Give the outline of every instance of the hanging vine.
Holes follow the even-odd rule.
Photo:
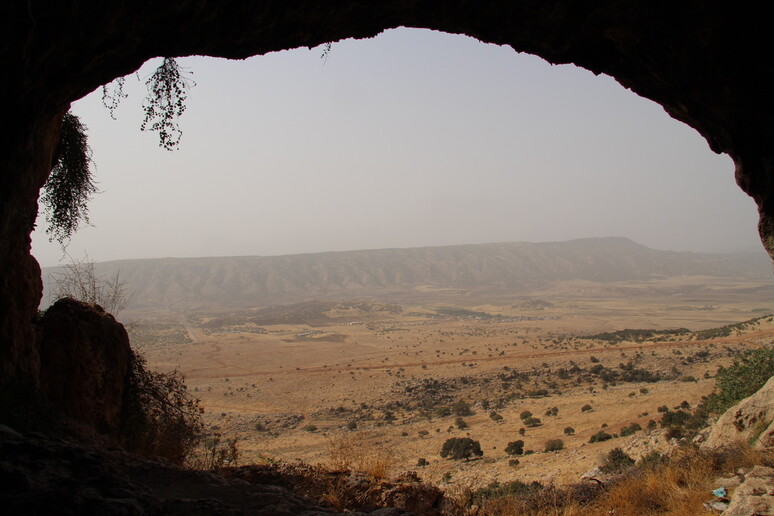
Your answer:
[[[128,97],[123,88],[125,83],[126,77],[119,77],[110,83],[102,86],[102,102],[104,107],[109,110],[110,117],[114,120],[116,120],[115,111],[123,99]]]
[[[186,109],[187,90],[196,83],[185,75],[189,73],[182,69],[174,58],[164,58],[163,62],[146,82],[148,89],[148,95],[143,104],[145,115],[141,127],[142,131],[151,130],[159,133],[159,146],[171,151],[178,147],[182,133],[178,123],[179,118]]]
[[[43,189],[41,203],[46,213],[47,232],[50,241],[56,240],[63,245],[77,230],[82,222],[88,224],[88,202],[98,190],[92,175],[92,153],[87,141],[86,128],[75,114],[68,112],[63,116],[60,140],[56,149],[53,168]]]

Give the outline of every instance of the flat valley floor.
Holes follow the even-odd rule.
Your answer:
[[[494,481],[575,482],[613,447],[623,447],[634,456],[668,444],[659,428],[648,430],[648,422],[660,420],[659,407],[694,406],[713,389],[717,367],[729,364],[741,350],[771,342],[773,334],[771,287],[748,282],[688,276],[643,282],[561,282],[526,295],[471,295],[467,292],[418,288],[415,296],[402,299],[327,300],[232,311],[213,310],[132,312],[121,318],[134,321],[130,334],[134,347],[142,352],[155,370],[179,369],[193,394],[202,400],[208,432],[239,440],[242,463],[278,460],[339,465],[359,462],[364,467],[385,467],[396,473],[414,469],[422,478],[454,488],[479,487]],[[484,455],[471,461],[442,459],[438,454],[446,438],[468,436],[480,442]],[[525,455],[511,456],[504,451],[509,442],[523,439]],[[597,444],[588,441],[601,430],[618,437]],[[564,450],[544,452],[547,440],[562,439]],[[520,416],[527,410],[541,422],[530,427]],[[623,428],[635,423],[643,429],[621,438]],[[668,331],[620,333],[627,329]]]

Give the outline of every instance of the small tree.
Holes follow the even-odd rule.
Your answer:
[[[504,451],[509,455],[523,455],[524,441],[522,440],[513,441],[508,443]]]
[[[539,418],[532,417],[530,417],[524,420],[524,424],[528,427],[534,427],[539,426],[543,423],[542,422]]]
[[[634,460],[620,448],[615,448],[607,454],[604,462],[600,467],[601,470],[606,473],[614,473],[619,472],[635,464]]]
[[[562,439],[551,439],[546,442],[545,447],[545,452],[549,452],[558,451],[564,449],[564,443]]]
[[[590,437],[589,443],[593,443],[602,442],[613,438],[613,436],[603,430],[601,430],[595,434]]]
[[[457,400],[452,406],[452,411],[454,415],[461,416],[469,416],[473,414],[469,404],[463,400]]]
[[[454,460],[468,459],[474,456],[482,456],[483,452],[478,441],[465,437],[467,438],[451,438],[446,440],[442,447],[439,455],[443,458],[450,458]]]

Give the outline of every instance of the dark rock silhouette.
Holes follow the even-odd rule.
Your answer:
[[[83,423],[102,434],[115,434],[120,430],[124,393],[132,353],[127,334],[123,326],[99,307],[65,297],[53,304],[45,313],[37,324],[39,338],[40,370],[40,387],[44,394],[63,414]]]

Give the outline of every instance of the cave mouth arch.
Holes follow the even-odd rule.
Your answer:
[[[337,42],[324,63],[321,48],[274,53],[240,62],[204,58],[179,60],[198,83],[190,92],[188,109],[180,121],[184,134],[180,149],[171,153],[157,147],[155,134],[138,131],[144,82],[156,64],[147,62],[136,77],[128,76],[125,87],[129,95],[112,120],[102,104],[100,88],[73,106],[86,119],[104,193],[93,200],[99,210],[91,215],[96,228],[82,229],[93,237],[75,238],[69,253],[98,260],[172,256],[274,255],[338,250],[516,241],[556,241],[588,236],[624,235],[654,248],[703,250],[741,247],[741,243],[719,244],[724,239],[736,236],[731,221],[740,209],[748,216],[738,228],[754,227],[749,199],[732,188],[728,162],[712,154],[694,131],[668,117],[658,105],[633,95],[609,77],[594,75],[573,65],[551,66],[539,58],[458,35],[415,29],[388,30],[373,39]],[[657,197],[660,208],[649,232],[639,226]],[[722,198],[731,191],[735,203],[710,202],[702,198]],[[711,238],[701,230],[708,224],[719,228]],[[694,227],[679,226],[690,214]],[[702,189],[689,189],[698,180],[706,181]],[[43,266],[52,261],[34,252]],[[122,246],[135,255],[116,254]],[[104,258],[100,246],[115,253]],[[153,192],[144,191],[142,185],[153,185]]]
[[[279,4],[263,2],[205,0],[129,7],[96,2],[64,3],[49,5],[12,2],[1,7],[0,26],[6,36],[0,50],[9,80],[0,84],[0,98],[9,99],[5,118],[13,122],[10,132],[0,145],[0,271],[4,271],[0,286],[0,378],[9,381],[18,377],[38,383],[39,361],[32,324],[42,291],[39,266],[30,255],[30,234],[34,225],[39,190],[50,172],[62,118],[70,103],[105,83],[132,72],[151,57],[197,55],[240,58],[288,48],[315,46],[349,37],[366,39],[394,26],[419,27],[467,35],[485,42],[509,45],[516,50],[537,55],[552,63],[574,63],[595,73],[606,73],[639,95],[658,102],[673,117],[695,128],[707,141],[713,151],[727,153],[734,161],[736,182],[758,204],[760,236],[767,251],[774,257],[774,170],[774,103],[766,83],[759,78],[773,75],[774,61],[767,58],[770,41],[769,28],[755,6],[691,1],[677,4],[608,0],[591,4],[569,0],[550,2],[536,0],[479,2],[464,0],[454,3],[387,0],[376,3],[300,0]]]

